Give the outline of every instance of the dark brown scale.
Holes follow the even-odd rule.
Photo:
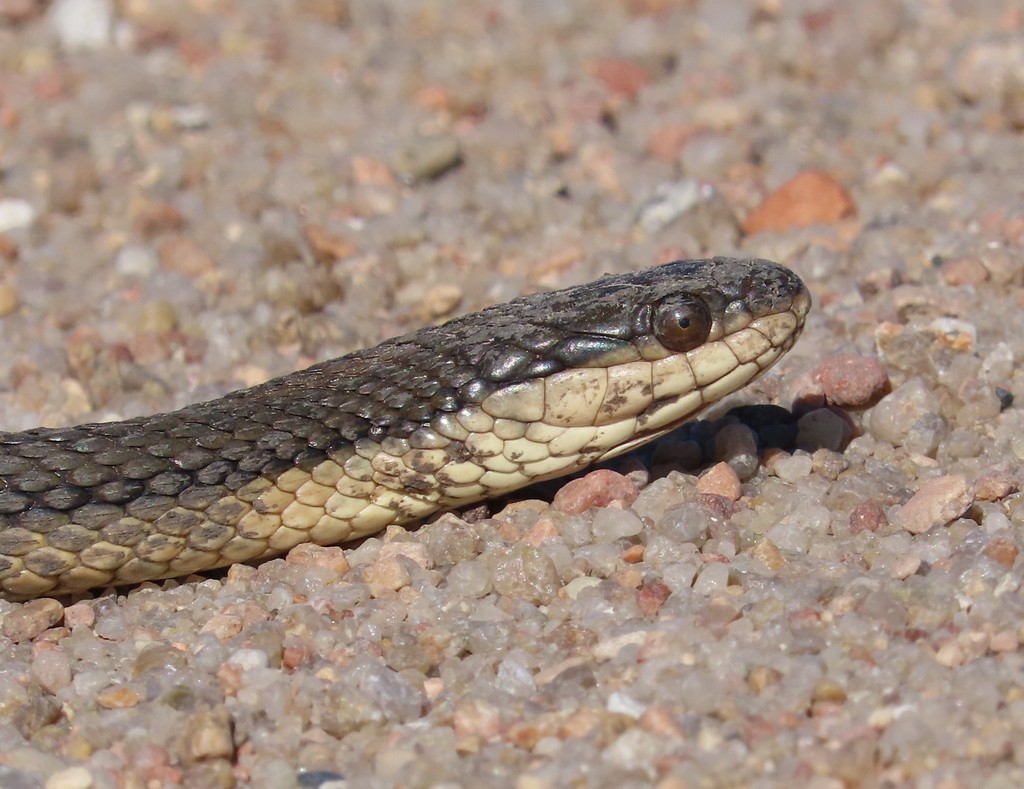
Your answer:
[[[83,488],[61,485],[61,486],[42,491],[37,499],[43,507],[48,507],[54,510],[72,510],[83,505],[91,498],[103,500],[96,495],[96,488],[89,492]],[[114,482],[109,484],[118,484]]]
[[[12,488],[27,493],[43,491],[63,483],[61,479],[57,474],[40,469],[30,470],[12,476],[7,480]]]
[[[114,504],[125,504],[144,494],[146,486],[142,480],[130,479],[117,480],[92,488],[90,492],[93,500]],[[85,503],[90,496],[83,490],[85,497],[79,504]]]
[[[146,494],[140,496],[126,506],[126,512],[129,516],[150,522],[155,520],[176,505],[176,498],[169,496]],[[179,497],[186,496],[187,490],[181,493]],[[182,506],[189,506],[183,502]]]
[[[89,528],[100,528],[123,517],[125,513],[123,506],[95,502],[83,505],[72,512],[72,521]]]
[[[182,472],[175,472],[171,471],[162,473],[153,478],[148,481],[147,492],[160,495],[175,496],[191,484],[191,478],[189,474]]]
[[[68,524],[55,529],[47,535],[47,543],[53,547],[66,551],[79,552],[87,548],[96,541],[96,535],[93,531],[76,524]]]
[[[67,472],[65,477],[70,484],[83,488],[87,488],[115,480],[118,474],[114,467],[98,465],[87,460],[82,465]]]
[[[227,486],[211,483],[197,485],[184,490],[178,495],[177,500],[183,507],[195,510],[203,510],[229,494]],[[173,506],[174,500],[168,497],[167,501]]]

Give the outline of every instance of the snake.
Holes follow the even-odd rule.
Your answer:
[[[719,257],[675,262],[523,297],[410,333],[219,398],[171,412],[121,421],[0,433],[0,597],[14,601],[185,576],[281,555],[302,543],[332,545],[372,535],[393,524],[404,525],[582,469],[657,438],[758,377],[793,346],[812,303],[808,290],[794,272],[769,260]]]

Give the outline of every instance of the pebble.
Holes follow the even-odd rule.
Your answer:
[[[157,248],[157,256],[161,268],[184,275],[191,278],[197,278],[208,274],[216,268],[212,259],[200,246],[196,241],[186,236],[180,236],[174,235],[161,240]]]
[[[1007,568],[1013,567],[1019,554],[1019,549],[1015,543],[1008,539],[1002,538],[997,538],[988,543],[983,550],[984,555]]]
[[[637,62],[620,58],[603,58],[593,63],[593,74],[612,93],[628,98],[633,98],[651,82],[651,76],[647,68]]]
[[[4,262],[8,263],[13,262],[18,259],[19,247],[9,236],[0,233],[0,262]]]
[[[1024,44],[1016,36],[1000,40],[977,41],[964,48],[954,60],[951,70],[951,86],[962,98],[972,103],[987,102],[993,106],[998,106],[996,101],[1003,96],[1008,87],[1012,90],[1012,82],[1024,69]]]
[[[735,422],[722,427],[714,437],[714,456],[716,460],[724,461],[732,467],[739,480],[748,480],[756,473],[760,463],[757,448],[757,438],[754,432],[745,424]]]
[[[849,522],[850,534],[858,534],[864,532],[876,532],[884,528],[888,522],[884,510],[877,502],[869,501],[858,504],[851,512]]]
[[[974,501],[974,489],[962,475],[947,475],[925,482],[917,491],[897,512],[895,518],[896,525],[913,534],[924,533],[935,527],[946,525],[964,514]]]
[[[230,759],[234,756],[235,750],[232,734],[231,719],[226,709],[214,709],[195,713],[188,721],[182,734],[179,755],[183,763],[188,764],[210,759]]]
[[[95,784],[92,776],[88,769],[80,766],[76,766],[57,771],[46,779],[45,789],[91,789]]]
[[[728,584],[729,568],[725,563],[717,563],[705,564],[699,571],[693,585],[693,592],[698,595],[709,596],[723,591]]]
[[[64,608],[58,601],[50,598],[41,598],[28,601],[23,605],[7,613],[3,619],[1,630],[4,636],[17,643],[33,639],[40,635],[46,630],[60,622],[64,615]]]
[[[51,23],[62,46],[70,50],[100,49],[110,45],[112,30],[113,8],[110,0],[55,0],[49,11]]]
[[[698,478],[696,488],[699,493],[712,494],[721,496],[731,501],[738,501],[742,493],[741,482],[736,472],[729,463],[722,462],[713,466]]]
[[[158,300],[144,304],[139,312],[137,323],[138,328],[142,331],[158,334],[168,333],[178,327],[178,316],[176,306],[168,300]]]
[[[0,0],[0,22],[19,23],[24,22],[40,13],[44,7],[42,0]]]
[[[13,313],[19,307],[19,291],[15,286],[4,283],[0,283],[0,317],[4,317]]]
[[[45,649],[34,655],[31,668],[33,676],[46,691],[54,695],[62,689],[70,685],[72,678],[72,667],[70,659],[66,652],[61,649]]]
[[[403,561],[395,555],[384,558],[379,558],[364,570],[364,576],[372,595],[378,598],[383,596],[388,592],[393,592],[409,585],[412,579],[408,569]]]
[[[981,474],[975,481],[976,498],[981,501],[997,501],[1017,492],[1019,484],[1012,474],[1008,472],[993,470]]]
[[[0,234],[29,226],[36,220],[36,211],[28,201],[15,198],[0,199]]]
[[[620,510],[609,508],[599,508],[595,513],[591,528],[595,540],[605,543],[613,542],[619,539],[631,537],[641,533],[644,527],[643,521],[633,513],[627,510]]]
[[[409,142],[391,157],[390,165],[400,179],[408,184],[437,178],[460,164],[462,160],[461,146],[457,138],[449,133],[439,135],[419,137]]]
[[[921,378],[916,377],[909,380],[881,399],[870,412],[867,426],[872,435],[878,439],[896,445],[902,445],[903,438],[910,430],[912,425],[926,415],[936,413],[939,407],[938,400],[935,394]]]
[[[657,524],[657,528],[680,542],[693,543],[699,546],[706,540],[710,522],[707,512],[702,508],[693,504],[686,504],[667,511]]]
[[[820,224],[829,224],[854,215],[856,210],[853,200],[842,185],[827,173],[812,170],[803,172],[795,176],[766,198],[742,223],[743,232],[750,235],[767,231],[778,232]]]
[[[815,375],[821,382],[827,401],[836,406],[858,408],[863,407],[871,403],[887,390],[890,383],[885,368],[877,358],[850,354],[838,354],[829,357],[816,368]]]
[[[423,296],[421,303],[423,312],[428,319],[436,319],[450,314],[460,303],[464,296],[463,288],[456,284],[450,283],[442,283],[431,286]]]
[[[305,237],[318,261],[323,264],[329,264],[355,255],[359,250],[358,246],[352,239],[340,233],[330,231],[319,223],[308,222],[303,227]]]
[[[810,475],[814,464],[811,456],[805,453],[798,453],[793,455],[781,452],[772,457],[771,461],[765,464],[770,472],[780,479],[787,482],[795,482]]]
[[[750,556],[760,562],[768,569],[772,571],[778,571],[786,564],[786,560],[776,544],[769,539],[760,539],[749,551]]]
[[[822,449],[834,451],[842,451],[853,434],[851,424],[841,415],[827,408],[822,408],[810,412],[800,417],[798,421],[798,432],[796,442],[798,448],[808,452],[812,452]]]
[[[149,246],[137,244],[126,244],[118,252],[114,261],[114,267],[118,274],[122,276],[144,279],[150,277],[157,271],[159,264],[157,256]]]
[[[534,603],[545,604],[554,598],[561,583],[556,569],[552,561],[548,556],[531,546],[520,543],[492,557],[491,572],[495,590],[500,594]]]
[[[636,484],[626,476],[607,469],[600,469],[589,473],[583,477],[564,484],[555,495],[552,504],[553,509],[568,514],[577,514],[585,512],[594,507],[606,507],[614,502],[624,507],[631,506],[640,493]]]
[[[136,689],[128,687],[115,687],[100,693],[95,697],[96,705],[104,709],[123,709],[135,707],[142,701],[142,698]]]
[[[653,196],[642,207],[637,218],[637,223],[647,234],[654,234],[668,226],[685,213],[697,205],[701,198],[701,184],[693,178],[680,181],[663,183],[657,186]]]
[[[303,543],[291,549],[286,556],[286,561],[290,564],[300,567],[310,567],[327,569],[340,576],[348,572],[350,568],[344,548],[334,546],[321,546],[310,543]]]
[[[979,285],[989,278],[989,271],[978,257],[957,257],[943,260],[939,270],[940,276],[947,285],[954,287]]]

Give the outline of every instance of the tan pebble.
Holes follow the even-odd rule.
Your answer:
[[[1018,490],[1018,483],[1011,473],[1000,471],[988,471],[979,476],[975,482],[976,496],[979,501],[996,501],[1014,493]]]
[[[427,547],[421,543],[405,542],[388,542],[381,547],[377,559],[381,561],[400,556],[405,557],[424,569],[432,569],[434,564]]]
[[[642,562],[644,557],[644,546],[640,544],[636,544],[628,547],[623,553],[622,557],[624,562],[630,564],[634,564]]]
[[[179,756],[186,765],[211,759],[231,759],[235,751],[232,730],[231,719],[226,709],[219,708],[195,713],[186,724],[179,748]]]
[[[138,316],[135,328],[141,331],[161,334],[173,331],[178,325],[178,315],[175,306],[166,300],[156,300],[143,306]]]
[[[905,555],[898,558],[891,571],[891,575],[894,579],[903,580],[913,575],[919,570],[922,563],[920,557],[913,555]]]
[[[85,603],[78,603],[68,606],[64,610],[64,622],[66,626],[72,629],[79,627],[91,627],[95,622],[95,610],[89,605]]]
[[[464,295],[463,289],[459,285],[452,283],[441,283],[431,286],[422,297],[421,305],[425,318],[435,319],[449,314],[458,306]]]
[[[818,680],[812,691],[812,701],[821,702],[844,703],[847,699],[847,695],[845,689],[836,681],[826,677]]]
[[[458,138],[452,134],[438,134],[436,135],[415,137],[393,155],[390,163],[393,171],[406,183],[413,183],[436,178],[460,163],[463,158]]]
[[[446,687],[444,680],[438,677],[429,677],[423,681],[423,689],[425,694],[429,700],[433,700],[439,697]]]
[[[19,292],[17,288],[12,285],[5,283],[0,283],[0,317],[8,316],[17,309],[19,302]]]
[[[379,597],[388,591],[396,591],[408,585],[411,581],[411,576],[401,560],[396,555],[385,560],[377,561],[367,567],[364,573],[365,582],[369,585],[371,594],[375,597]]]
[[[105,709],[120,709],[134,707],[142,700],[139,694],[135,689],[126,687],[116,687],[100,693],[95,698],[97,705]]]
[[[185,224],[185,217],[179,210],[169,203],[150,201],[141,201],[131,207],[130,212],[133,224],[137,232],[146,239],[151,238],[165,232],[180,230]]]
[[[1019,552],[1017,545],[1011,540],[1004,538],[995,538],[984,547],[983,553],[989,558],[1007,568],[1013,568]]]
[[[481,699],[469,699],[456,705],[452,721],[452,725],[457,736],[472,734],[478,735],[486,739],[493,739],[499,735],[501,728],[501,712],[499,708],[488,701]]]
[[[856,214],[856,208],[851,197],[842,185],[828,174],[820,171],[809,170],[798,174],[766,198],[757,209],[742,222],[743,231],[749,235],[766,231],[782,231],[819,224],[831,224]]]
[[[1015,652],[1019,647],[1019,636],[1015,631],[1004,630],[992,634],[989,643],[989,647],[993,652],[1000,653]]]
[[[321,225],[310,222],[303,226],[304,233],[315,256],[320,263],[329,263],[352,256],[358,252],[358,247],[354,241],[339,233],[329,231]]]
[[[762,563],[768,570],[776,571],[785,566],[786,561],[780,550],[772,540],[765,538],[756,543],[750,550],[750,555],[754,558]]]
[[[286,561],[290,564],[301,567],[315,567],[332,570],[340,576],[350,570],[344,549],[336,546],[321,546],[310,543],[303,543],[290,550],[286,557]]]
[[[945,525],[960,517],[970,506],[974,499],[974,489],[962,475],[948,475],[925,482],[906,504],[897,512],[895,519],[898,526],[913,534],[923,533],[935,527]]]
[[[735,471],[728,463],[720,462],[709,469],[697,480],[696,487],[699,493],[719,495],[732,501],[738,501],[741,495],[741,483]]]
[[[197,242],[190,238],[182,236],[175,236],[164,240],[159,244],[157,252],[160,264],[164,269],[178,273],[190,278],[197,278],[215,271],[216,267],[211,257],[200,246]]]
[[[522,536],[521,540],[526,543],[535,547],[538,547],[548,539],[554,539],[560,537],[561,533],[553,521],[549,518],[541,518]]]
[[[30,601],[8,613],[3,619],[2,634],[16,643],[30,640],[37,637],[49,628],[60,622],[64,614],[64,607],[57,601],[48,597]]]
[[[394,188],[397,184],[386,163],[380,160],[365,156],[353,156],[350,161],[353,179],[357,184],[365,186],[377,186]]]
[[[759,694],[768,687],[778,683],[782,678],[782,674],[777,670],[769,667],[761,666],[755,666],[748,672],[747,679],[747,685],[755,694]]]
[[[954,640],[950,640],[941,646],[935,653],[935,658],[938,663],[948,668],[952,668],[961,665],[965,662],[965,657],[964,652],[960,645]]]
[[[955,287],[969,285],[978,285],[984,282],[989,276],[988,271],[980,259],[973,257],[948,258],[941,263],[939,270],[940,277],[947,285]]]
[[[44,785],[45,789],[90,789],[96,785],[92,775],[86,767],[77,766],[60,770],[51,774]],[[76,755],[70,754],[62,747],[62,753],[71,758],[81,758]]]
[[[199,630],[203,633],[208,633],[223,641],[233,637],[241,632],[243,623],[241,617],[231,614],[215,614],[208,619]]]

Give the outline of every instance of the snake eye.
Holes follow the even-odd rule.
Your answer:
[[[704,303],[695,297],[685,297],[681,299],[673,299],[659,305],[653,318],[652,327],[657,340],[664,346],[672,351],[683,352],[694,348],[705,342],[710,332],[712,323],[710,314]]]

